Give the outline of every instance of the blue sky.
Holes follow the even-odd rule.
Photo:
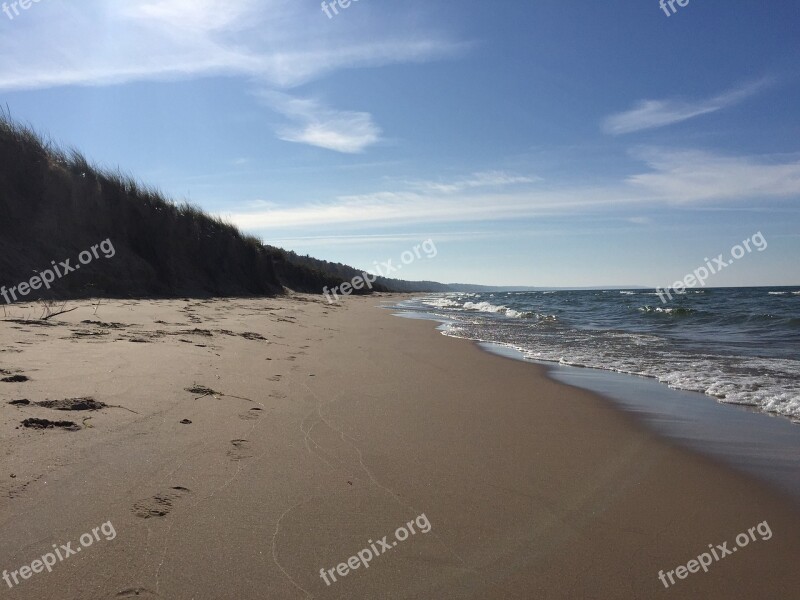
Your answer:
[[[186,199],[230,220],[274,245],[363,268],[393,258],[429,237],[437,244],[438,256],[404,266],[403,278],[505,285],[579,286],[667,285],[761,230],[769,248],[751,253],[711,279],[709,285],[800,285],[800,40],[796,33],[800,7],[795,1],[707,3],[694,0],[667,17],[656,0],[566,3],[562,0],[402,0],[358,0],[329,19],[317,0],[124,0],[43,1],[0,17],[0,97],[14,116],[83,152],[100,165],[122,168],[179,200]]]

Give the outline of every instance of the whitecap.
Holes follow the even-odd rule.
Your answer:
[[[468,302],[463,305],[464,309],[473,311],[504,315],[513,318],[523,318],[531,315],[530,313],[517,311],[502,305],[494,305],[485,301],[483,302]]]

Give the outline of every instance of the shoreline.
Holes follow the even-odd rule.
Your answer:
[[[554,381],[595,393],[611,403],[619,410],[633,417],[638,424],[658,434],[666,440],[769,484],[780,493],[790,495],[800,506],[800,433],[800,423],[781,414],[769,413],[747,405],[725,403],[703,393],[673,388],[653,377],[590,367],[583,367],[527,358],[521,350],[509,343],[491,342],[448,334],[446,325],[457,322],[446,317],[425,313],[395,305],[386,305],[385,309],[402,318],[438,323],[437,331],[446,337],[470,341],[486,353],[545,368],[546,377]]]
[[[448,320],[447,334],[509,346],[522,352],[526,358],[542,362],[652,378],[674,389],[700,392],[724,404],[748,406],[766,414],[777,415],[800,424],[800,366],[795,349],[800,342],[791,309],[797,297],[786,288],[774,288],[768,292],[754,288],[739,288],[689,296],[669,308],[652,307],[652,292],[600,290],[565,292],[528,292],[421,294],[398,303],[396,308]]]
[[[0,321],[0,368],[30,377],[28,382],[0,383],[0,450],[5,458],[0,478],[0,571],[29,564],[54,544],[74,540],[100,523],[112,522],[117,536],[15,587],[18,598],[164,597],[177,599],[258,598],[461,598],[696,597],[711,598],[789,597],[800,583],[794,564],[799,553],[797,505],[754,480],[663,439],[598,395],[550,380],[543,367],[491,355],[474,344],[445,339],[430,323],[397,318],[378,305],[388,297],[352,297],[336,306],[301,294],[290,298],[116,302],[102,306],[97,317],[88,305],[45,327]],[[383,535],[391,541],[400,527],[416,519],[428,525],[369,564],[325,585],[319,570],[339,566]],[[675,567],[765,521],[772,534],[682,579]],[[109,405],[90,414],[66,413],[39,406],[39,401],[90,396]],[[20,428],[22,418],[65,417],[83,425],[77,432]],[[657,575],[672,570],[677,578],[668,590]],[[8,405],[16,398],[28,398],[31,405]]]

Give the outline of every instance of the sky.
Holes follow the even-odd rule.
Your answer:
[[[0,100],[11,114],[64,145],[78,148],[97,165],[122,169],[179,201],[188,201],[225,218],[272,245],[361,268],[372,268],[430,239],[438,251],[405,264],[402,278],[495,285],[576,286],[666,286],[760,232],[768,246],[747,253],[710,278],[706,285],[800,285],[800,4],[793,0],[705,2],[659,7],[659,0],[580,2],[557,0],[359,0],[332,7],[317,0],[42,0],[2,5],[0,16]]]

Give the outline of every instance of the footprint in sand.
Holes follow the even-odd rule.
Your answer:
[[[262,415],[263,409],[259,408],[251,408],[250,410],[239,415],[240,419],[245,420],[255,420],[260,419]]]
[[[250,444],[249,440],[237,439],[230,441],[234,448],[228,450],[227,454],[233,461],[237,461],[253,457],[253,455],[249,449]]]
[[[190,491],[189,489],[181,486],[174,486],[169,492],[158,494],[150,498],[138,501],[134,505],[132,510],[135,515],[141,518],[146,519],[157,517],[163,517],[170,513],[173,509],[174,503]]]

